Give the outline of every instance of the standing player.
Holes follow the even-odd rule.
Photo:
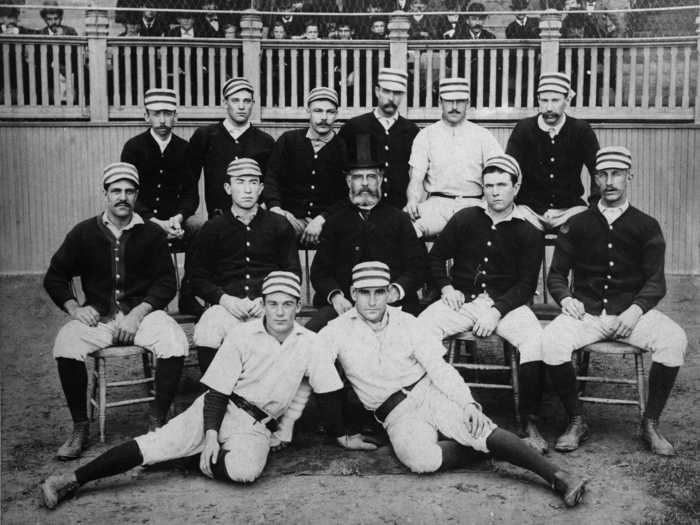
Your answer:
[[[687,338],[682,328],[655,308],[666,292],[664,270],[665,241],[657,221],[629,204],[627,190],[633,176],[631,170],[631,153],[625,147],[606,147],[597,152],[594,179],[601,196],[599,202],[571,219],[560,229],[548,279],[548,286],[553,298],[561,305],[563,312],[545,328],[542,339],[542,353],[554,387],[560,397],[570,419],[568,427],[556,443],[555,449],[564,452],[575,450],[590,434],[584,419],[571,355],[574,350],[600,340],[615,340],[631,344],[652,353],[648,398],[641,426],[641,438],[654,453],[666,456],[675,455],[674,447],[657,431],[659,417],[669,396],[686,351]],[[569,284],[570,272],[576,289]]]
[[[356,140],[358,135],[371,135],[372,139],[378,146],[378,160],[384,169],[383,190],[382,196],[384,201],[400,209],[406,205],[406,190],[409,179],[409,167],[408,163],[414,138],[419,131],[417,125],[399,115],[398,108],[406,94],[408,74],[404,71],[390,68],[379,69],[374,93],[377,98],[377,105],[373,111],[348,120],[340,130],[339,135],[345,142],[349,151],[356,151]]]
[[[82,222],[72,229],[52,259],[44,281],[44,286],[53,301],[73,318],[59,332],[54,343],[53,354],[57,362],[59,377],[73,421],[73,433],[57,452],[58,459],[65,460],[78,458],[87,443],[89,431],[86,396],[88,381],[85,359],[91,352],[113,345],[139,345],[151,351],[159,358],[155,382],[155,399],[151,406],[150,424],[152,428],[163,424],[178,385],[188,347],[187,339],[178,324],[162,310],[174,296],[176,291],[175,275],[165,236],[161,228],[150,222],[145,222],[134,210],[138,195],[139,177],[135,167],[127,163],[114,163],[104,169],[103,180],[106,208],[102,214]],[[73,276],[80,276],[85,301],[81,306],[72,287]]]

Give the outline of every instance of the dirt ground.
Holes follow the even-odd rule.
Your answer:
[[[424,476],[409,474],[386,447],[370,453],[350,453],[326,443],[314,431],[313,415],[304,414],[292,447],[272,456],[263,476],[252,485],[239,486],[208,480],[184,461],[135,471],[84,486],[76,497],[52,512],[39,507],[37,485],[47,474],[70,470],[114,445],[145,430],[147,414],[145,405],[108,411],[107,444],[98,443],[96,423],[92,428],[92,442],[83,459],[66,464],[52,458],[69,431],[70,423],[51,353],[52,340],[65,318],[41,290],[39,276],[0,278],[0,348],[2,383],[2,524],[217,523],[405,524],[454,523],[480,524],[503,523],[572,523],[577,524],[700,523],[700,444],[699,439],[700,407],[700,279],[669,277],[669,295],[661,307],[688,331],[690,343],[686,366],[682,369],[662,422],[664,434],[677,446],[679,457],[668,460],[647,454],[636,437],[638,420],[635,409],[595,405],[587,408],[593,436],[581,449],[566,455],[551,453],[551,458],[565,468],[583,472],[590,480],[585,503],[569,511],[538,477],[501,462],[481,461],[464,470]],[[506,428],[515,429],[509,395],[483,390],[475,393],[489,415]],[[553,441],[565,425],[564,416],[552,393],[546,393],[542,428],[547,438]],[[176,407],[180,412],[196,394],[198,371],[187,367]],[[134,362],[110,365],[110,374],[130,375],[137,368]],[[631,361],[599,364],[609,371],[632,372]]]

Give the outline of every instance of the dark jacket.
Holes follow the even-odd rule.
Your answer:
[[[539,38],[539,19],[527,16],[524,27],[514,20],[505,28],[505,34],[507,39],[535,39]]]

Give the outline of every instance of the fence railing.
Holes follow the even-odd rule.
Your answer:
[[[240,40],[108,37],[106,11],[88,11],[85,37],[4,36],[0,38],[0,119],[88,119],[99,122],[114,119],[140,119],[143,114],[143,92],[150,87],[170,87],[179,93],[181,119],[205,119],[221,117],[221,83],[231,76],[246,76],[254,86],[256,103],[252,120],[305,120],[304,97],[316,85],[334,86],[340,94],[342,119],[373,107],[377,70],[385,65],[407,69],[409,76],[408,92],[400,111],[415,120],[439,118],[438,79],[455,75],[469,78],[471,89],[471,120],[516,120],[535,111],[537,79],[541,71],[561,70],[570,74],[577,94],[572,103],[572,113],[585,118],[610,120],[647,119],[700,122],[698,49],[700,37],[632,39],[560,39],[561,12],[550,12],[540,18],[540,40],[492,40],[408,41],[409,20],[405,12],[392,13],[389,40],[262,40],[262,16],[251,9],[241,16]]]

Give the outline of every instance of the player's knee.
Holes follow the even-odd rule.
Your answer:
[[[71,320],[60,329],[56,337],[53,348],[53,352],[54,358],[58,358],[62,357],[74,359],[84,360],[84,356],[78,349],[82,348],[81,332],[85,325],[76,320]]]
[[[229,452],[225,456],[225,465],[228,478],[232,481],[240,483],[249,483],[255,481],[261,474],[265,464],[252,458],[237,456]]]
[[[664,327],[662,343],[661,348],[655,349],[654,352],[653,360],[668,367],[677,367],[683,364],[688,344],[687,335],[683,329],[677,323],[673,322]]]
[[[395,447],[395,452],[399,460],[412,472],[421,474],[424,473],[431,473],[437,471],[440,467],[442,463],[442,453],[440,447],[435,444],[423,447]]]
[[[206,310],[197,324],[195,325],[193,337],[195,345],[217,348],[222,344],[225,333],[225,309],[219,305],[214,305]]]
[[[556,366],[564,363],[570,360],[573,349],[566,342],[559,330],[552,330],[548,327],[542,332],[541,339],[540,354],[542,359],[546,364]]]

